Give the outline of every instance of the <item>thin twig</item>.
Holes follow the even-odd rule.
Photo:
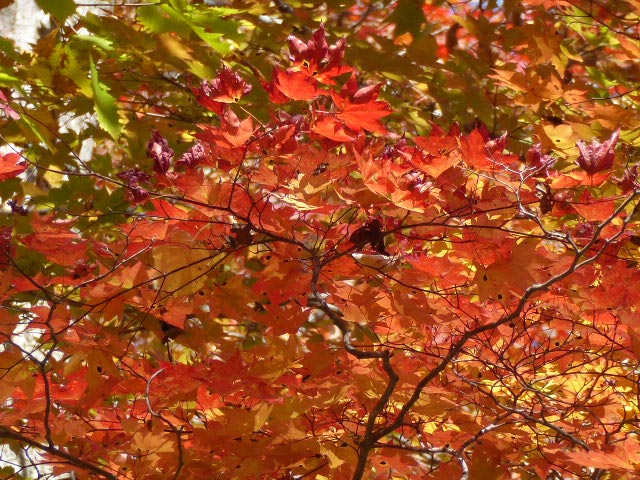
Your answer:
[[[87,471],[100,476],[108,480],[118,480],[118,478],[113,474],[88,461],[82,459],[68,453],[54,446],[44,445],[28,437],[13,431],[8,428],[0,426],[0,438],[9,439],[24,443],[35,448],[46,452],[63,459],[74,465]]]
[[[148,380],[146,385],[145,398],[148,410],[151,415],[160,418],[162,418],[160,414],[153,409],[151,404],[150,397],[150,390],[152,381],[159,375],[164,371],[164,367],[155,372]]]

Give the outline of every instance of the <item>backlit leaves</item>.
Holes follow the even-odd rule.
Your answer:
[[[169,146],[167,140],[161,135],[159,131],[154,131],[152,136],[147,145],[147,155],[153,160],[153,169],[158,173],[165,173],[169,170],[173,158],[174,152]],[[138,179],[135,175],[135,183],[138,184]],[[132,177],[130,174],[128,177]]]
[[[637,358],[640,351],[638,270],[637,95],[621,85],[635,85],[633,19],[628,3],[607,2],[599,9],[586,2],[431,2],[289,4],[249,1],[236,8],[172,0],[159,5],[115,6],[108,16],[75,16],[38,42],[33,53],[21,53],[1,42],[2,137],[22,154],[4,153],[0,160],[0,195],[5,214],[0,223],[0,437],[15,449],[38,449],[37,462],[55,465],[55,474],[103,478],[233,478],[481,478],[632,477],[636,474]],[[70,124],[68,118],[88,118],[85,125]]]
[[[6,180],[18,176],[27,169],[27,162],[19,153],[9,153],[4,155],[0,155],[0,180]]]
[[[196,89],[197,100],[201,104],[217,112],[216,103],[235,103],[239,101],[241,97],[251,92],[252,86],[246,83],[238,73],[233,71],[228,66],[223,66],[215,79],[210,82],[206,80],[202,82],[201,88]]]
[[[101,126],[108,131],[112,138],[117,139],[120,133],[122,127],[119,120],[118,111],[115,99],[109,92],[109,88],[105,84],[100,82],[98,71],[92,59],[90,61],[91,83],[95,104],[95,111]]]
[[[587,144],[581,140],[577,141],[577,146],[580,152],[577,162],[586,172],[592,175],[600,171],[610,169],[613,165],[615,157],[615,147],[618,141],[620,133],[617,129],[609,139],[602,143],[595,139],[589,144]]]

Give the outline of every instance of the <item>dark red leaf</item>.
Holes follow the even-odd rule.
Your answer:
[[[576,144],[580,151],[580,155],[577,162],[590,176],[600,171],[610,169],[613,165],[615,157],[615,147],[619,138],[619,130],[616,130],[606,142],[600,143],[596,138],[588,145],[580,139]]]
[[[238,73],[224,65],[219,72],[218,77],[210,82],[206,80],[202,82],[201,88],[195,90],[198,102],[202,105],[219,114],[221,108],[220,103],[237,103],[241,97],[251,92],[252,86],[245,81]]]
[[[377,219],[373,219],[365,225],[357,229],[350,237],[349,241],[359,247],[363,247],[368,244],[378,253],[384,255],[389,255],[385,247],[384,240],[384,235],[381,222]]]
[[[640,188],[640,184],[638,182],[638,176],[640,172],[638,170],[638,164],[626,169],[625,170],[622,177],[614,177],[614,179],[618,185],[622,188],[623,193],[628,193],[637,189]]]
[[[533,169],[533,172],[545,177],[549,176],[549,169],[553,167],[555,160],[551,155],[543,154],[541,148],[541,144],[538,143],[529,148],[526,154],[526,162],[528,167]]]
[[[167,141],[158,130],[154,131],[150,140],[147,146],[147,154],[153,161],[153,169],[158,173],[166,173],[169,169],[174,152],[168,145]]]
[[[191,147],[189,151],[185,152],[181,159],[177,161],[177,164],[186,166],[188,168],[194,168],[201,163],[206,159],[206,152],[204,146],[199,143]]]
[[[145,172],[139,169],[139,167],[135,167],[135,168],[121,172],[117,174],[118,178],[126,181],[129,186],[133,187],[146,182],[152,177]]]

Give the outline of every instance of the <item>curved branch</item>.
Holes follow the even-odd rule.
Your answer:
[[[544,291],[561,280],[569,276],[577,270],[588,264],[592,263],[600,257],[608,246],[620,237],[634,216],[640,208],[640,203],[636,204],[632,213],[625,218],[619,231],[604,242],[602,247],[593,255],[583,260],[582,259],[600,239],[599,236],[607,225],[620,215],[630,204],[640,196],[640,192],[635,192],[616,208],[612,215],[596,227],[593,238],[584,246],[576,251],[573,262],[563,271],[544,282],[535,284],[526,289],[514,310],[509,314],[494,322],[476,328],[464,333],[458,341],[452,345],[448,352],[436,367],[421,379],[416,386],[410,398],[401,409],[392,423],[373,434],[373,440],[376,441],[391,433],[402,425],[404,419],[419,399],[424,388],[448,367],[470,340],[477,335],[484,332],[490,331],[519,317],[531,297],[538,292]],[[353,475],[353,480],[360,480],[364,472],[364,467]]]
[[[63,459],[80,468],[99,476],[109,480],[118,480],[117,476],[98,466],[92,463],[70,454],[56,447],[42,444],[28,437],[13,431],[5,427],[0,426],[0,438],[10,439],[17,441],[46,452]]]

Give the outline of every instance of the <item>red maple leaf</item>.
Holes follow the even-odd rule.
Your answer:
[[[432,129],[431,134],[427,137],[418,136],[413,138],[415,144],[425,151],[425,157],[420,157],[416,156],[414,162],[418,168],[435,178],[437,178],[450,168],[458,164],[463,159],[458,144],[458,128],[455,124],[447,135],[438,125],[432,125]]]
[[[486,142],[481,133],[477,130],[473,130],[470,134],[465,136],[460,139],[461,150],[464,158],[468,165],[478,169],[487,169],[492,167],[493,163],[485,147]]]
[[[14,153],[9,153],[4,156],[0,154],[0,181],[6,180],[17,176],[27,169],[27,162],[22,158],[20,154]]]
[[[197,125],[204,131],[196,135],[197,138],[206,142],[228,149],[243,146],[251,137],[255,130],[253,121],[251,116],[241,121],[231,109],[227,107],[222,116],[222,123],[220,127],[208,125]]]
[[[194,89],[198,103],[217,113],[221,113],[222,109],[222,104],[229,103],[237,103],[243,95],[250,93],[253,87],[245,81],[238,73],[224,65],[219,72],[217,78],[211,81],[204,80],[199,89]]]
[[[169,169],[174,152],[169,146],[167,141],[157,130],[153,132],[152,136],[147,145],[147,154],[153,161],[153,169],[158,173],[166,173]]]
[[[330,115],[325,114],[318,117],[311,127],[312,131],[322,136],[338,142],[348,142],[353,140],[356,137],[348,131],[348,129],[343,122]]]
[[[600,171],[610,169],[613,165],[615,157],[615,147],[619,138],[619,128],[611,136],[608,140],[601,144],[596,138],[589,145],[581,140],[577,141],[576,145],[580,151],[580,155],[577,160],[578,165],[584,169],[590,176]]]
[[[386,131],[385,127],[380,123],[380,119],[392,113],[390,105],[383,101],[377,100],[380,89],[380,85],[374,85],[358,88],[356,77],[352,75],[339,94],[332,92],[332,96],[335,103],[339,110],[336,117],[344,121],[348,127],[357,132],[364,130],[377,133],[384,134]]]
[[[282,101],[295,100],[311,100],[322,94],[322,90],[318,89],[316,79],[298,71],[282,70],[275,68],[273,80],[270,84],[265,86],[270,95],[270,99],[276,103],[285,103]]]
[[[622,177],[614,177],[615,182],[622,188],[623,193],[628,193],[640,187],[638,179],[640,173],[638,170],[638,164],[626,169],[625,170]]]
[[[534,169],[534,172],[542,176],[547,177],[549,174],[549,169],[553,167],[555,160],[551,155],[543,154],[541,144],[538,143],[529,148],[526,154],[527,167]]]
[[[330,85],[336,84],[333,78],[353,71],[352,68],[341,65],[343,59],[346,46],[346,42],[344,38],[339,39],[334,45],[329,46],[326,36],[324,25],[320,25],[310,40],[306,43],[294,36],[289,37],[289,42],[290,58],[295,64],[295,69],[323,83]]]

